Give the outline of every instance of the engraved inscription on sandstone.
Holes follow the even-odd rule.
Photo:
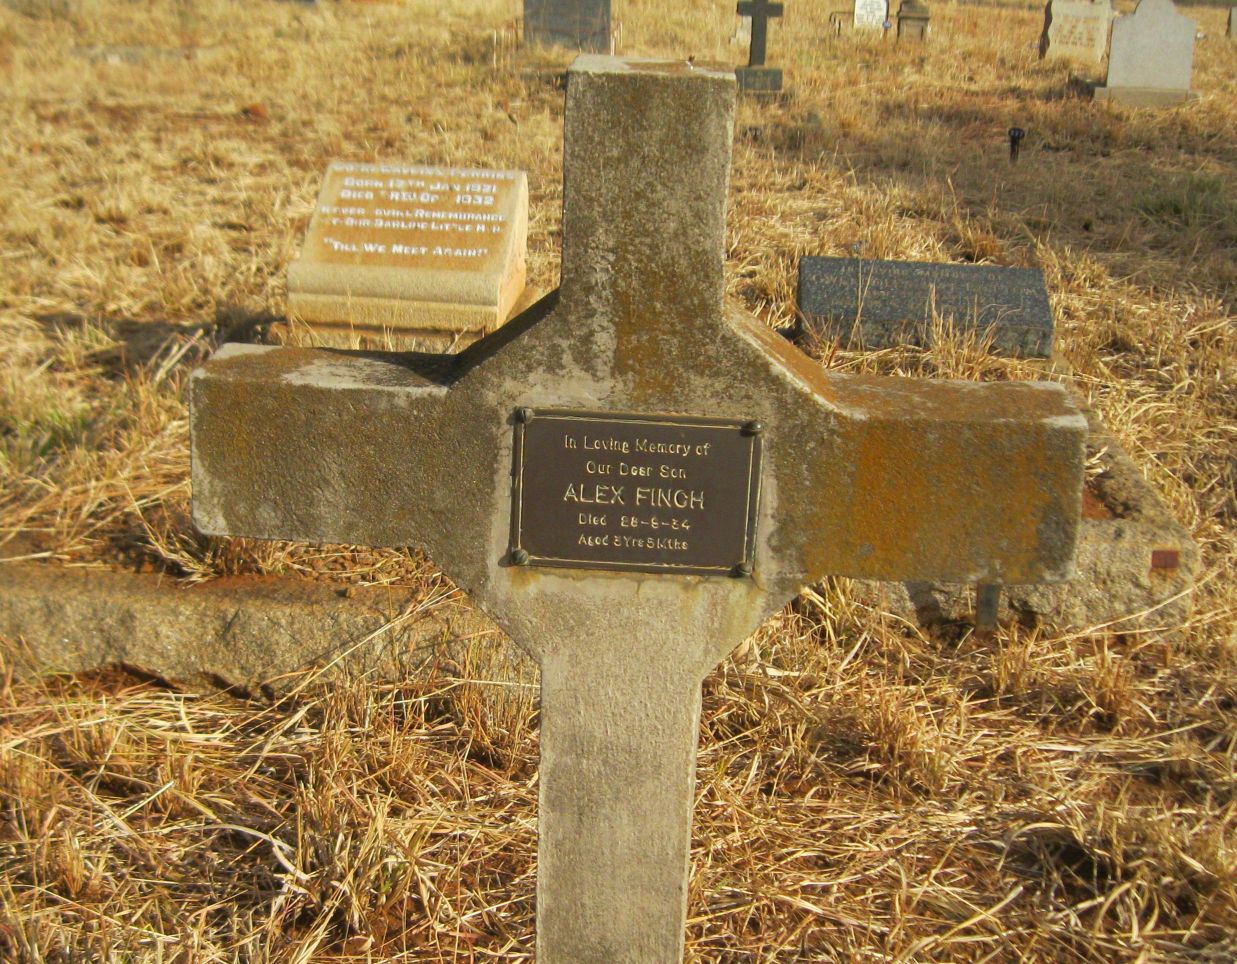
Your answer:
[[[413,268],[491,269],[504,248],[499,239],[511,220],[511,196],[518,187],[519,172],[444,168],[391,164],[333,163],[328,170],[311,228],[306,252],[315,262]]]
[[[762,450],[762,427],[760,423],[708,418],[582,412],[546,409],[519,409],[515,418],[510,562],[518,564],[742,576],[752,573]]]

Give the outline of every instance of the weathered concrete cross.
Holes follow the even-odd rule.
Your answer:
[[[751,17],[752,25],[749,59],[749,66],[764,66],[767,50],[767,37],[768,19],[782,16],[784,7],[782,3],[770,3],[766,0],[742,0],[736,6],[737,15]]]
[[[457,357],[399,355],[228,345],[193,376],[191,394],[195,521],[204,533],[424,548],[540,664],[542,685],[537,958],[542,962],[667,962],[681,959],[701,682],[719,661],[805,585],[830,572],[873,579],[1020,583],[1061,580],[1070,573],[1081,494],[1084,421],[1059,386],[1029,383],[993,385],[832,376],[754,318],[724,303],[725,210],[736,79],[728,69],[583,56],[571,68],[566,102],[563,280],[557,293]]]

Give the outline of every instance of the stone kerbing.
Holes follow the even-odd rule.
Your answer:
[[[83,570],[39,564],[0,565],[0,636],[18,643],[9,652],[20,672],[76,672],[116,663],[130,665],[167,679],[194,685],[238,687],[250,691],[282,691],[293,674],[319,666],[327,674],[369,674],[393,680],[424,672],[444,655],[455,663],[484,666],[487,677],[504,682],[535,682],[535,667],[487,620],[458,598],[417,612],[418,596],[412,590],[383,587],[350,587],[282,577],[235,577],[186,588],[171,577],[115,571]]]
[[[1079,530],[1076,575],[1068,582],[1055,585],[1020,585],[1003,587],[999,617],[1003,620],[1044,625],[1060,631],[1106,626],[1118,631],[1173,631],[1185,622],[1192,608],[1192,590],[1200,565],[1200,551],[1186,529],[1176,521],[1136,465],[1093,412],[1088,412],[1088,456],[1102,467],[1088,482],[1088,503]],[[864,602],[924,626],[972,620],[971,586],[949,582],[883,583],[858,582],[857,595]]]

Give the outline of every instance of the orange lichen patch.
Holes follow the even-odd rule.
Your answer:
[[[732,309],[727,312],[726,319],[730,326],[751,338],[768,354],[821,396],[826,399],[833,394],[830,380],[821,364],[796,347],[766,325],[745,312]]]
[[[886,580],[935,579],[966,581],[988,578],[1014,583],[1060,578],[1074,538],[1078,509],[1067,504],[1081,488],[1081,465],[1067,428],[1046,429],[1038,419],[987,424],[926,417],[891,420],[873,415],[844,424],[838,450],[825,461],[851,467],[844,472],[823,466],[817,488],[829,496],[818,498],[814,526],[831,535],[806,547],[810,573],[836,572]],[[932,383],[919,384],[928,412],[935,409]]]
[[[1103,501],[1101,495],[1091,482],[1084,486],[1082,497],[1082,518],[1090,520],[1099,520],[1114,519],[1115,515]]]

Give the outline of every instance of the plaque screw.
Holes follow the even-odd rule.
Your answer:
[[[524,548],[516,548],[510,552],[510,560],[513,565],[521,566],[529,564],[530,559],[530,555]]]
[[[753,571],[752,565],[747,562],[740,562],[734,566],[731,573],[734,578],[741,578],[751,576]]]
[[[516,421],[520,423],[527,423],[531,421],[533,417],[533,409],[528,407],[520,407],[516,409],[515,416]]]
[[[743,425],[742,430],[742,434],[750,436],[756,436],[762,434],[765,428],[764,424],[759,421],[750,421]]]

